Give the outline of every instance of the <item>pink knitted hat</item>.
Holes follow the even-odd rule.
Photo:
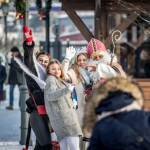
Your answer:
[[[100,55],[104,55],[106,51],[106,49],[104,45],[101,41],[95,40],[97,39],[92,38],[87,47],[87,51],[89,58],[93,58],[95,56]]]

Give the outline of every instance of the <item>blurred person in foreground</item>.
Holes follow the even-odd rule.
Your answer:
[[[109,79],[103,83],[98,87],[94,89],[88,101],[85,112],[84,121],[84,132],[92,133],[88,150],[135,150],[133,149],[140,150],[146,150],[150,149],[150,112],[142,110],[143,104],[144,99],[141,91],[137,84],[131,80],[119,77],[116,77]]]
[[[10,68],[8,80],[8,84],[10,84],[10,102],[8,107],[5,108],[8,109],[12,110],[13,108],[14,95],[14,91],[15,85],[18,85],[18,88],[22,85],[23,81],[23,72],[21,68],[19,66],[14,60],[14,58],[12,58],[11,61]],[[13,47],[11,50],[12,54],[13,57],[17,57],[21,60],[23,60],[23,58],[21,54],[20,53],[19,49],[17,47]],[[19,91],[19,106],[21,109],[21,96]]]
[[[2,65],[1,64],[1,57],[0,59],[0,102],[2,100],[3,96],[3,84],[5,81],[7,76],[6,73],[5,67]]]

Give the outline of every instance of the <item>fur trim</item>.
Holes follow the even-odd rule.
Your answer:
[[[115,92],[121,90],[121,91],[131,93],[131,94],[136,101],[137,101],[138,105],[142,108],[144,99],[143,96],[143,95],[139,87],[136,82],[133,81],[133,80],[120,77],[115,77],[107,80],[98,87],[99,88],[94,89],[89,99],[85,109],[85,113],[83,123],[83,133],[86,134],[91,134],[93,127],[97,120],[97,116],[95,112],[95,110],[98,106],[100,102],[104,99],[108,97],[110,91],[111,92]]]
[[[126,111],[128,112],[134,110],[141,110],[141,108],[138,104],[137,101],[133,101],[131,104],[124,107],[116,110],[114,111],[102,112],[100,116],[100,120],[106,117],[111,116],[111,115],[120,113]]]

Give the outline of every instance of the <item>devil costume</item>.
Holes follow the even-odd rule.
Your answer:
[[[33,96],[35,100],[37,105],[44,105],[44,90],[43,92],[44,86],[43,87],[42,84],[36,82],[36,79],[40,78],[41,81],[40,82],[44,84],[45,83],[44,81],[46,78],[46,69],[41,65],[37,62],[36,58],[33,53],[34,47],[35,46],[34,41],[33,41],[31,46],[26,46],[26,40],[23,44],[24,52],[24,64],[18,59],[15,58],[15,59],[22,69],[26,72],[25,76],[28,89],[31,95],[30,94],[30,98],[26,100],[27,108],[27,112],[30,113],[30,125],[34,132],[36,136],[36,145],[34,150],[52,150],[52,146],[51,137],[50,131],[48,126],[49,120],[47,115],[38,115],[38,112],[35,104],[32,97]],[[34,79],[33,77],[34,75]]]

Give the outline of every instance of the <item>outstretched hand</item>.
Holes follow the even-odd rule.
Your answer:
[[[73,83],[70,85],[75,86],[77,85],[77,83]]]
[[[31,29],[29,34],[29,30],[27,26],[24,26],[23,29],[24,34],[26,41],[26,43],[28,46],[32,45],[33,38],[32,34],[32,30]]]
[[[95,72],[97,67],[97,65],[90,64],[85,67],[92,67],[92,70],[88,71],[91,72]]]
[[[70,60],[74,57],[75,53],[76,53],[75,48],[74,49],[72,45],[71,47],[70,47],[66,49],[66,58]]]

